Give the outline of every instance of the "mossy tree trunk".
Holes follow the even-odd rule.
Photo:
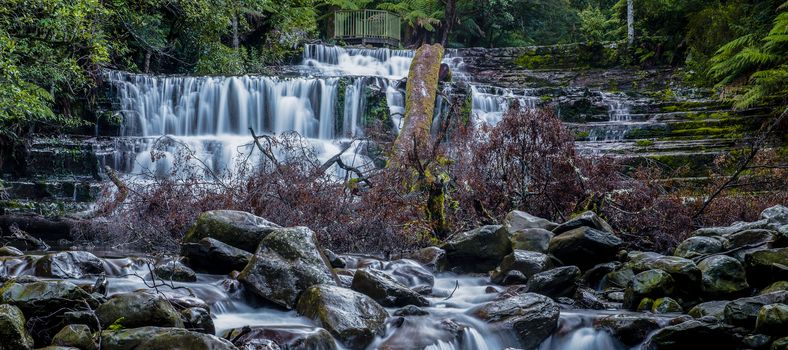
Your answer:
[[[400,134],[395,143],[393,158],[394,164],[405,165],[415,171],[417,182],[414,187],[427,194],[426,215],[430,223],[433,233],[439,238],[444,238],[449,232],[445,209],[446,182],[439,172],[429,166],[434,163],[435,149],[435,143],[431,135],[431,129],[436,101],[438,94],[438,84],[444,49],[439,43],[432,45],[422,45],[416,52],[409,71],[406,89],[405,114]]]

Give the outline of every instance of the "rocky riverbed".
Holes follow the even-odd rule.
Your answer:
[[[444,244],[386,259],[370,256],[336,254],[321,247],[314,233],[306,227],[284,227],[242,211],[203,212],[184,239],[180,256],[152,257],[127,253],[71,250],[53,251],[23,251],[10,245],[0,248],[0,349],[339,349],[788,349],[788,207],[777,206],[764,210],[759,221],[697,230],[677,248],[673,255],[621,250],[624,242],[603,219],[589,211],[560,224],[517,211],[509,214],[504,225],[486,226],[458,234]]]

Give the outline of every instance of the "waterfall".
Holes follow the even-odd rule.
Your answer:
[[[509,108],[510,101],[514,100],[518,101],[522,109],[535,109],[539,101],[539,97],[533,95],[533,92],[529,90],[524,90],[518,93],[510,89],[489,86],[475,85],[471,84],[471,95],[472,103],[471,108],[472,118],[475,122],[495,125],[502,119],[505,112]]]

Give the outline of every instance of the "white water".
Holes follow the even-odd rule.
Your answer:
[[[176,147],[172,147],[164,152],[166,158],[151,160],[150,150],[156,139],[165,135],[192,150],[196,157],[215,171],[233,171],[252,149],[250,127],[258,134],[279,134],[291,130],[308,139],[319,159],[326,160],[340,151],[339,143],[364,136],[368,95],[374,91],[384,96],[391,116],[393,132],[398,132],[404,110],[404,94],[398,80],[406,75],[412,58],[412,51],[380,49],[348,49],[319,45],[306,45],[303,65],[317,70],[321,75],[284,78],[261,76],[216,77],[159,76],[110,71],[105,72],[105,78],[111,87],[115,110],[123,115],[122,136],[137,141],[126,141],[116,157],[114,165],[121,170],[134,173],[150,172],[162,177],[170,172]],[[363,155],[351,155],[355,148],[346,155],[356,167],[371,162]],[[346,84],[340,84],[340,78],[347,75]],[[340,102],[340,93],[345,98]]]

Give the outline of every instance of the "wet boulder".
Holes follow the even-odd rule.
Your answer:
[[[183,282],[196,282],[197,278],[196,273],[191,269],[178,260],[171,259],[156,264],[153,273],[160,279],[168,281]]]
[[[655,299],[673,294],[675,283],[671,275],[664,271],[660,270],[648,270],[635,275],[633,279],[626,287],[624,296],[623,307],[634,311],[643,298],[648,298]]]
[[[10,304],[19,308],[24,314],[26,318],[37,318],[42,321],[35,323],[30,331],[34,338],[37,347],[49,344],[54,333],[64,327],[64,314],[68,312],[81,311],[98,306],[99,302],[96,298],[78,286],[68,281],[39,281],[27,283],[17,283],[14,279],[5,283],[0,289],[0,304]]]
[[[549,257],[545,254],[537,252],[521,250],[514,250],[512,253],[504,257],[499,266],[494,269],[491,273],[491,283],[500,284],[507,273],[514,271],[520,272],[526,279],[538,273],[548,270],[552,265]]]
[[[107,302],[99,306],[96,310],[96,314],[102,327],[106,329],[111,325],[121,326],[125,328],[130,328],[147,326],[168,327],[185,327],[180,314],[170,303],[167,299],[160,295],[146,292],[131,292],[113,295]]]
[[[0,257],[15,256],[22,256],[25,254],[20,250],[12,246],[4,246],[0,247]]]
[[[686,296],[697,296],[701,290],[702,282],[702,273],[696,264],[691,260],[674,256],[665,256],[657,253],[649,252],[628,252],[626,267],[630,268],[636,273],[654,269],[662,270],[670,274],[676,284],[681,286],[679,294]]]
[[[432,246],[420,249],[408,255],[409,258],[416,261],[433,270],[434,271],[444,271],[446,268],[446,252],[442,249],[438,247]]]
[[[566,232],[574,230],[581,227],[588,227],[597,230],[613,234],[613,229],[607,222],[592,211],[586,211],[561,224],[552,230],[555,235],[560,235]]]
[[[598,264],[615,260],[616,255],[623,245],[623,241],[619,238],[608,232],[599,230],[592,228],[583,226],[567,231],[555,236],[550,242],[548,250],[550,254],[554,256],[564,264],[571,265],[575,265],[583,269],[588,269]]]
[[[223,338],[228,339],[232,339],[234,344],[240,349],[260,349],[260,345],[268,342],[272,343],[271,348],[276,349],[299,350],[333,350],[337,349],[336,344],[330,333],[324,329],[320,328],[296,325],[286,325],[282,326],[258,326],[246,328],[232,329],[224,333]]]
[[[702,273],[702,286],[704,295],[710,298],[723,298],[739,296],[745,293],[749,288],[746,278],[744,268],[739,261],[731,257],[722,255],[717,255],[706,258],[697,265]]]
[[[775,249],[762,250],[750,253],[745,258],[745,267],[747,275],[747,279],[750,285],[756,287],[762,287],[781,280],[788,280],[788,248],[779,248]]]
[[[389,275],[402,284],[411,289],[423,295],[430,294],[434,285],[434,276],[429,270],[413,260],[405,259],[400,259],[386,263],[384,269]]]
[[[775,232],[767,229],[752,229],[741,231],[725,236],[726,240],[725,249],[766,246],[770,245],[775,239]]]
[[[375,336],[381,329],[388,316],[386,310],[366,295],[345,288],[326,284],[313,286],[307,289],[299,299],[296,309],[301,314],[316,321],[319,325],[327,330],[346,346],[352,349],[362,349],[371,343]]]
[[[392,314],[395,316],[422,316],[429,315],[429,312],[423,309],[413,305],[408,305],[396,311]]]
[[[148,326],[144,327],[115,330],[106,330],[101,333],[101,340],[102,350],[158,350],[162,349],[179,350],[238,350],[230,341],[211,335],[197,332],[193,332],[182,328],[166,328]]]
[[[429,306],[429,301],[421,295],[402,284],[382,271],[374,269],[360,269],[355,272],[351,285],[351,289],[364,294],[370,297],[382,306],[391,307],[402,307],[407,305],[424,306]]]
[[[507,214],[504,220],[504,224],[511,233],[527,229],[533,229],[552,230],[558,226],[558,224],[543,218],[538,217],[522,211],[514,210]]]
[[[708,301],[696,305],[689,310],[688,314],[693,317],[697,319],[710,316],[715,318],[720,321],[724,319],[725,315],[725,308],[729,301]]]
[[[688,238],[678,245],[674,252],[674,255],[684,258],[690,259],[720,252],[724,250],[725,240],[720,237],[694,236]]]
[[[617,269],[608,273],[601,279],[599,284],[601,289],[621,289],[625,288],[630,281],[634,278],[635,274],[634,270],[628,267],[624,266]]]
[[[716,323],[705,323],[700,321],[692,320],[659,329],[650,337],[642,347],[645,350],[674,350],[697,349],[733,350],[737,348],[738,341],[733,336],[722,324]]]
[[[535,348],[554,332],[557,327],[560,312],[557,304],[550,298],[534,293],[523,293],[497,299],[482,305],[470,311],[472,315],[489,323],[494,331],[507,332],[514,331],[522,347],[526,349]]]
[[[788,207],[781,205],[777,205],[770,207],[763,210],[760,215],[761,219],[767,220],[771,224],[777,226],[784,225],[788,224]]]
[[[512,251],[511,245],[506,228],[498,225],[488,225],[469,231],[461,233],[457,235],[441,247],[445,252],[447,268],[467,272],[476,272],[485,273],[493,269],[498,266],[502,259]]]
[[[643,342],[651,332],[661,328],[661,324],[658,318],[644,314],[618,314],[601,318],[594,322],[594,328],[606,331],[626,345],[631,347],[639,344]]]
[[[234,271],[240,271],[246,266],[252,255],[252,254],[246,251],[227,244],[213,238],[207,237],[193,243],[183,243],[181,246],[181,253],[186,259],[188,265],[198,271],[202,271],[210,273],[225,274]]]
[[[2,339],[2,345],[0,345],[0,349],[15,350],[28,350],[33,348],[34,344],[33,338],[29,335],[25,326],[25,317],[21,310],[15,306],[6,304],[0,304],[0,339]]]
[[[448,344],[461,342],[463,338],[463,333],[467,328],[450,319],[439,319],[424,317],[402,317],[393,320],[390,324],[389,328],[393,333],[374,349],[382,350],[429,349],[435,348],[436,344]]]
[[[238,278],[246,287],[251,292],[273,303],[289,309],[294,308],[299,295],[310,286],[317,284],[336,284],[336,278],[320,249],[314,232],[305,227],[295,227],[293,228],[281,228],[271,231],[261,242],[256,252]]]
[[[692,232],[690,236],[727,236],[741,231],[753,229],[761,229],[768,228],[768,220],[765,219],[753,222],[736,222],[729,226],[715,227],[709,227],[701,228]]]
[[[788,350],[788,336],[781,338],[774,341],[771,346],[770,350]]]
[[[72,325],[67,325],[54,336],[52,340],[52,345],[73,347],[84,350],[96,350],[98,347],[92,336],[91,330],[87,325],[81,324],[70,324]]]
[[[328,249],[324,249],[323,251],[324,255],[332,268],[345,268],[346,266],[346,262],[340,257],[332,251]]]
[[[683,310],[680,304],[675,300],[669,297],[663,297],[655,300],[653,304],[651,309],[652,313],[656,314],[677,313],[681,313]]]
[[[510,233],[510,241],[511,239],[513,249],[518,250],[532,251],[536,252],[545,253],[548,251],[550,240],[555,236],[552,232],[545,229],[537,228],[527,228],[511,232]]]
[[[773,292],[784,291],[788,291],[788,281],[777,281],[764,288],[758,292],[759,295],[773,293]]]
[[[759,311],[763,306],[778,303],[788,303],[788,292],[778,292],[769,294],[737,299],[732,301],[727,304],[724,311],[725,317],[725,322],[729,324],[751,330],[755,328],[756,323]]]
[[[101,260],[91,253],[82,251],[69,251],[63,252],[53,253],[45,255],[38,260],[35,265],[35,270],[36,276],[67,279],[71,278],[76,279],[81,278],[86,275],[97,274],[104,272],[103,264]]]
[[[534,274],[528,281],[526,287],[528,292],[544,295],[552,298],[567,297],[574,295],[577,288],[577,281],[580,276],[580,269],[575,266],[565,266]]]
[[[781,303],[777,303],[775,304],[765,305],[759,310],[756,322],[755,331],[759,333],[779,336],[788,333],[788,305]]]
[[[214,323],[208,310],[201,307],[190,307],[180,311],[181,318],[184,323],[184,327],[192,331],[210,334],[215,334],[215,328]]]
[[[280,228],[280,226],[247,212],[228,210],[214,210],[201,213],[194,224],[189,230],[182,241],[188,243],[196,243],[206,237],[213,238],[224,243],[251,253],[255,252],[260,241],[274,230]]]

